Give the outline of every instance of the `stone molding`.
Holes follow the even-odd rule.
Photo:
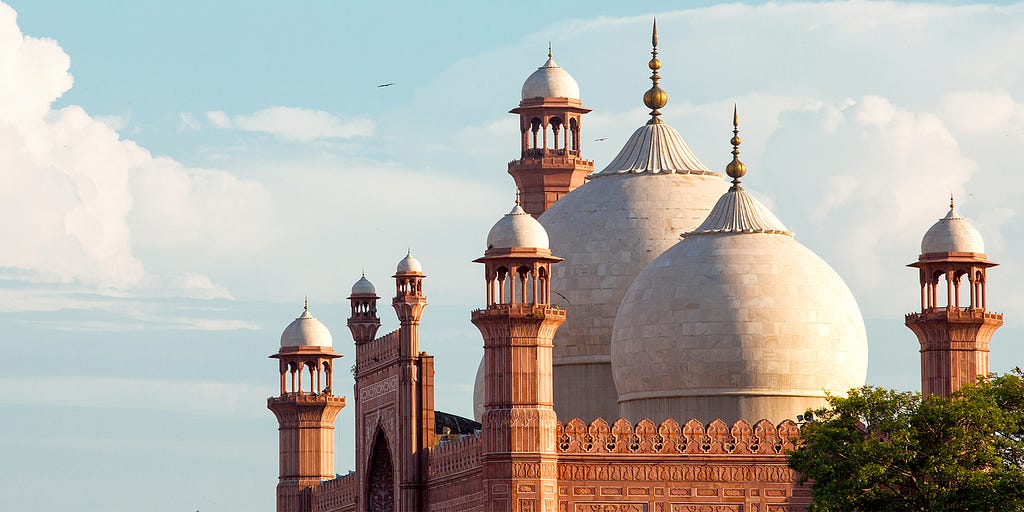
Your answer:
[[[565,423],[556,423],[556,451],[562,453],[705,454],[715,455],[723,454],[780,455],[799,446],[799,426],[791,420],[785,420],[776,426],[767,420],[761,420],[752,425],[744,420],[737,421],[731,427],[718,418],[706,425],[694,418],[681,425],[669,418],[657,426],[647,418],[635,424],[620,418],[610,425],[603,419],[599,418],[587,425],[581,419],[575,418]]]

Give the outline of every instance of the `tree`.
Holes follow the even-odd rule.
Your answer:
[[[951,399],[938,396],[922,397],[920,393],[902,392],[868,386],[850,391],[847,397],[828,396],[828,407],[813,411],[801,430],[803,445],[789,455],[789,465],[813,482],[813,512],[857,511],[1003,511],[1024,510],[1024,376],[1018,368],[1014,373],[983,379],[979,384],[966,386]]]

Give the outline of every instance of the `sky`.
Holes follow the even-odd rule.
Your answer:
[[[428,273],[421,348],[436,356],[437,409],[470,416],[473,376],[483,345],[468,316],[485,296],[476,264],[488,229],[513,204],[514,184],[505,167],[518,153],[517,119],[506,112],[517,105],[522,81],[545,60],[549,41],[557,62],[577,79],[585,106],[582,151],[601,169],[647,116],[641,98],[648,86],[651,18],[658,16],[662,85],[670,97],[663,116],[708,166],[721,169],[730,161],[731,105],[739,104],[747,189],[769,206],[803,243],[827,260],[850,285],[866,319],[870,348],[868,383],[903,389],[919,389],[918,344],[901,316],[918,308],[917,272],[904,266],[918,257],[921,235],[946,212],[949,193],[982,234],[992,261],[988,302],[1007,322],[992,340],[991,369],[1004,372],[1024,360],[1024,295],[1012,285],[1024,281],[1024,229],[1019,219],[1019,153],[1024,140],[1024,3],[801,3],[625,2],[427,2],[97,1],[22,0],[0,3],[0,292],[0,508],[27,511],[272,511],[277,472],[277,422],[264,405],[277,386],[276,364],[267,358],[308,295],[313,313],[331,329],[345,368],[354,351],[346,326],[348,290],[362,272],[382,290],[390,289],[394,266],[410,248]],[[351,406],[336,421],[337,472],[346,473],[353,463]],[[398,327],[392,312],[383,307],[382,332]],[[351,394],[351,375],[341,371],[341,388]]]

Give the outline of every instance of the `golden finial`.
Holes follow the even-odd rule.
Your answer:
[[[954,208],[954,196],[952,192],[951,191],[950,198],[950,209],[953,210]]]
[[[309,306],[308,295],[304,297],[304,312],[308,312],[309,308]]]
[[[661,62],[657,57],[658,53],[657,51],[658,39],[656,22],[656,18],[654,22],[652,36],[652,58],[649,62],[649,67],[652,71],[651,80],[653,84],[651,88],[644,93],[644,103],[647,107],[652,109],[650,113],[652,117],[648,124],[659,124],[663,122],[658,118],[661,114],[659,109],[664,107],[667,103],[667,93],[658,86],[660,78],[658,71],[661,66]]]
[[[515,203],[517,206],[521,205],[520,196],[521,194],[518,188],[517,187],[515,199]]]
[[[742,141],[738,134],[738,115],[736,106],[734,103],[734,111],[733,122],[734,128],[733,132],[734,134],[730,142],[733,146],[732,154],[734,159],[727,165],[726,170],[727,175],[733,178],[733,189],[740,189],[740,178],[744,176],[746,172],[746,165],[737,158],[740,153],[739,146]]]
[[[552,49],[552,45],[550,41],[549,42],[549,48],[548,55],[549,59],[552,59],[553,57]]]

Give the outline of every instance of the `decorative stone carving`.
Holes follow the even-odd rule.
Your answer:
[[[603,453],[708,454],[712,455],[743,454],[779,455],[794,449],[799,445],[799,426],[788,419],[776,426],[766,420],[759,421],[753,427],[744,420],[737,421],[731,427],[718,418],[706,425],[695,419],[688,420],[682,427],[670,418],[657,426],[647,418],[634,425],[623,419],[617,419],[610,428],[605,419],[597,418],[587,426],[577,417],[564,424],[557,423],[555,428],[556,448],[559,453]]]

